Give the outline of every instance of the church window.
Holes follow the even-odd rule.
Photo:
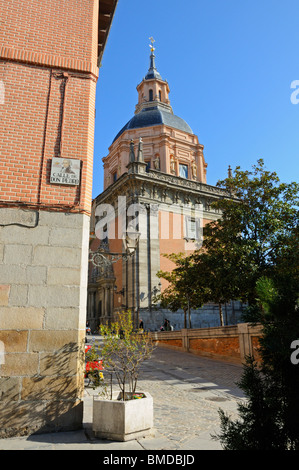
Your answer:
[[[188,165],[180,164],[179,167],[179,176],[184,178],[188,178]]]
[[[186,215],[185,220],[185,237],[189,240],[198,240],[200,235],[200,220]]]
[[[160,89],[159,92],[159,100],[162,101],[162,94]]]
[[[116,182],[117,178],[117,174],[116,170],[113,174],[113,182]]]
[[[153,101],[153,91],[151,88],[149,91],[149,101]]]
[[[151,165],[150,159],[149,161],[145,161],[146,165],[146,171],[147,173],[150,169]]]

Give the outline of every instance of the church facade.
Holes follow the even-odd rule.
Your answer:
[[[155,54],[152,46],[149,70],[137,88],[138,100],[134,115],[116,136],[109,149],[109,154],[103,159],[104,169],[104,191],[93,200],[90,251],[103,254],[99,263],[90,262],[89,273],[87,317],[92,329],[96,330],[99,324],[111,321],[114,313],[120,309],[131,309],[135,325],[142,319],[145,328],[152,331],[157,330],[167,317],[176,329],[184,327],[184,312],[175,313],[160,309],[154,298],[167,286],[166,281],[157,277],[158,270],[170,271],[175,265],[163,254],[180,253],[190,253],[201,246],[203,228],[206,223],[219,218],[220,214],[210,207],[215,199],[225,197],[224,191],[220,188],[206,184],[207,165],[203,153],[204,148],[186,121],[174,114],[169,98],[170,89],[167,81],[162,78],[155,65]],[[218,306],[208,305],[196,311],[192,311],[192,327],[219,326]],[[128,233],[128,226],[138,234],[134,254],[128,257],[123,237]],[[237,306],[232,303],[225,306],[226,324],[235,323]]]

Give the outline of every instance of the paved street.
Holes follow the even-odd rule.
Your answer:
[[[240,378],[242,371],[242,366],[158,347],[155,351],[151,359],[143,364],[139,382],[139,390],[147,391],[152,395],[154,402],[154,431],[153,436],[137,440],[122,443],[99,440],[94,438],[91,431],[92,411],[92,396],[97,392],[88,386],[85,390],[84,407],[84,429],[76,432],[47,434],[27,437],[0,440],[0,449],[29,449],[54,450],[58,449],[107,450],[123,450],[127,451],[144,450],[198,450],[221,449],[220,443],[211,439],[211,435],[219,430],[219,422],[218,409],[221,408],[232,416],[237,416],[237,403],[242,397],[242,393],[234,383]]]
[[[154,398],[155,426],[159,437],[163,436],[167,442],[166,447],[172,449],[184,449],[221,448],[218,442],[212,441],[210,435],[219,429],[219,419],[218,412],[219,406],[232,415],[236,415],[237,407],[237,400],[242,397],[242,393],[234,383],[240,378],[242,370],[240,366],[230,364],[175,351],[159,348],[154,355],[153,361],[144,365],[141,376],[140,389],[149,391]],[[154,441],[143,444],[149,448],[153,449]]]

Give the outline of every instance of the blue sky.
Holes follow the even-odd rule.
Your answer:
[[[119,0],[102,62],[97,86],[94,167],[93,198],[103,190],[103,169],[102,158],[108,154],[108,149],[117,133],[134,114],[137,97],[136,85],[141,82],[149,67],[149,37],[153,36],[155,40],[156,66],[163,79],[169,82],[171,104],[174,112],[188,123],[203,145],[207,167],[207,183],[215,185],[218,180],[226,177],[228,165],[234,168],[239,165],[243,169],[250,169],[259,158],[263,158],[268,169],[277,172],[282,182],[298,181],[299,141],[299,104],[292,104],[291,95],[299,100],[299,0],[167,0]],[[290,85],[297,80],[298,94]]]

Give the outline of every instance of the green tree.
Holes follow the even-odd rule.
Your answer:
[[[177,265],[172,273],[159,271],[158,275],[170,283],[161,296],[162,305],[174,311],[181,308],[186,312],[191,303],[193,309],[207,302],[216,302],[219,306],[220,324],[223,325],[222,304],[231,300],[239,300],[254,305],[256,301],[256,282],[262,276],[275,277],[282,282],[292,283],[294,287],[293,296],[297,292],[293,274],[287,282],[285,274],[292,267],[292,273],[298,270],[291,247],[296,248],[298,238],[296,230],[298,230],[298,184],[294,183],[287,184],[281,183],[276,173],[267,171],[262,160],[258,160],[251,171],[243,171],[237,166],[233,176],[217,183],[225,189],[227,196],[211,204],[221,212],[221,218],[206,225],[203,231],[204,237],[202,247],[189,256],[177,255],[166,255]]]
[[[249,310],[254,309],[263,329],[260,344],[261,363],[257,364],[252,357],[247,357],[242,378],[239,385],[244,392],[247,400],[239,405],[239,414],[241,419],[234,421],[220,409],[221,432],[213,438],[219,439],[226,450],[299,450],[299,430],[298,426],[299,406],[298,398],[299,378],[299,364],[291,362],[292,342],[299,339],[299,322],[298,305],[295,301],[285,303],[285,286],[281,286],[283,291],[275,287],[273,280],[266,278],[260,278],[257,283],[256,289],[258,297],[256,307],[251,306]]]
[[[266,171],[261,159],[251,172],[236,169],[234,177],[219,182],[233,198],[220,200],[215,205],[223,212],[220,220],[207,226],[203,247],[207,256],[206,263],[219,253],[218,275],[225,274],[225,263],[233,272],[227,275],[222,287],[228,289],[233,298],[238,298],[248,301],[249,305],[244,316],[244,321],[259,322],[262,326],[262,335],[260,341],[260,350],[261,362],[257,363],[253,357],[246,358],[243,375],[239,385],[244,392],[247,400],[239,405],[240,419],[234,421],[220,410],[221,432],[217,437],[226,450],[274,450],[299,449],[299,434],[297,425],[299,413],[299,404],[297,398],[297,392],[299,385],[299,367],[291,361],[291,346],[299,337],[298,290],[299,283],[298,216],[298,183],[285,184],[280,182],[276,174]],[[194,254],[200,259],[202,252]]]
[[[220,325],[223,326],[224,324],[222,305],[234,299],[242,299],[242,291],[237,283],[239,280],[238,273],[244,266],[238,254],[234,254],[232,250],[228,253],[228,247],[214,243],[209,239],[205,244],[206,251],[194,253],[190,258],[193,262],[190,266],[189,271],[189,278],[192,279],[193,284],[191,287],[196,291],[200,290],[203,293],[202,298],[204,303],[211,302],[217,303],[219,308],[219,315]]]
[[[276,173],[267,171],[264,167],[263,160],[258,160],[257,165],[254,165],[252,171],[243,171],[237,166],[233,176],[217,183],[226,190],[227,196],[214,202],[213,206],[221,211],[221,218],[206,225],[203,232],[204,236],[202,248],[191,255],[193,262],[189,264],[196,270],[196,263],[200,274],[206,269],[206,279],[198,275],[192,277],[198,281],[198,287],[202,288],[203,283],[210,287],[210,300],[219,302],[221,299],[242,300],[254,305],[256,297],[255,289],[257,280],[262,276],[272,277],[278,274],[278,264],[283,268],[283,257],[286,250],[291,255],[288,249],[290,243],[295,245],[295,235],[298,225],[298,193],[299,185],[295,183],[286,184],[281,183]]]
[[[157,276],[164,279],[169,283],[165,290],[160,295],[156,296],[156,301],[159,301],[162,308],[168,308],[174,312],[180,309],[184,310],[184,327],[187,328],[187,312],[188,314],[188,324],[190,329],[192,327],[191,318],[191,309],[201,307],[204,301],[205,295],[204,289],[199,289],[196,285],[193,278],[192,263],[193,263],[192,259],[181,253],[177,254],[163,255],[175,264],[175,267],[171,272],[159,270]]]

